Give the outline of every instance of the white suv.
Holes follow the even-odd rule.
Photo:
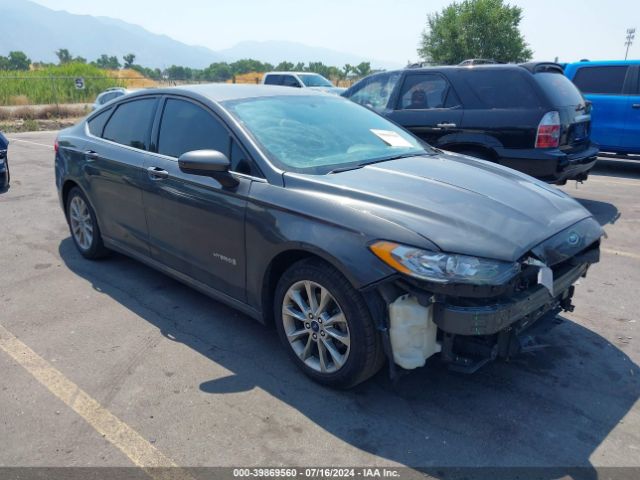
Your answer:
[[[331,82],[321,75],[311,72],[268,72],[263,75],[262,83],[268,85],[274,85],[287,86],[299,88],[309,88],[339,95],[346,90],[345,88],[335,87]]]

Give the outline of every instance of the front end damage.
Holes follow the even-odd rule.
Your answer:
[[[487,363],[498,358],[507,359],[522,352],[537,348],[534,335],[548,330],[561,321],[557,316],[561,311],[574,311],[572,300],[576,283],[581,277],[585,277],[590,266],[599,261],[600,238],[604,232],[594,219],[588,218],[557,234],[531,249],[520,259],[521,273],[505,285],[495,286],[480,285],[432,284],[403,276],[395,276],[375,286],[379,299],[380,327],[393,378],[397,373],[397,366],[409,370],[424,365],[427,359],[438,353],[442,362],[455,371],[473,373]]]

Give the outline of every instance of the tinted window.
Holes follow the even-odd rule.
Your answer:
[[[97,115],[91,118],[88,122],[88,126],[90,133],[101,138],[104,126],[110,115],[112,111],[111,107],[104,110]]]
[[[98,103],[102,105],[115,98],[117,98],[116,97],[115,93],[108,93],[101,95],[99,99],[98,98]]]
[[[400,71],[391,73],[373,76],[363,80],[359,85],[356,85],[354,90],[349,97],[353,101],[379,112],[385,109],[395,86],[401,75]]]
[[[451,108],[459,105],[458,99],[445,78],[440,75],[433,74],[408,75],[402,87],[399,109],[413,109]]]
[[[148,139],[157,101],[155,98],[144,98],[146,99],[135,100],[119,105],[104,129],[103,138],[125,145],[145,150],[148,149]]]
[[[606,66],[604,67],[583,67],[578,70],[573,80],[576,86],[584,93],[617,94],[622,94],[625,80],[628,68],[627,66]]]
[[[553,105],[557,107],[583,104],[584,100],[580,92],[572,82],[561,73],[537,73],[533,77],[545,92],[551,101]]]
[[[266,79],[265,79],[264,83],[270,85],[281,85],[282,81],[282,75],[267,75]]]
[[[528,73],[523,69],[518,68],[518,70],[496,69],[489,70],[473,69],[464,72],[464,79],[469,89],[473,92],[480,102],[481,108],[492,109],[527,108],[536,108],[540,106],[540,102],[533,87],[527,78]]]
[[[229,144],[229,134],[222,124],[209,113],[199,106],[187,101],[172,99],[168,99],[163,112],[160,128],[158,146],[158,152],[176,158],[188,151],[207,149],[217,150],[228,156]]]
[[[286,86],[295,87],[299,87],[301,86],[299,82],[298,82],[296,78],[290,75],[284,75],[283,78],[282,85]]]

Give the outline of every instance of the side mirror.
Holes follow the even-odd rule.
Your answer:
[[[182,154],[178,159],[178,164],[181,171],[194,175],[207,176],[214,178],[225,188],[232,188],[238,186],[238,181],[229,173],[230,162],[226,155],[216,150],[194,150]]]

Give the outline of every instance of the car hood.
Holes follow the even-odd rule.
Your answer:
[[[362,214],[376,216],[417,233],[443,251],[510,261],[516,261],[535,246],[559,232],[591,215],[584,207],[560,190],[514,170],[487,162],[460,155],[444,154],[416,156],[369,165],[357,169],[326,175],[284,174],[287,188],[311,189],[319,193],[340,196],[340,205],[359,210]],[[388,227],[385,231],[367,233],[386,240],[394,241],[394,230]],[[602,233],[600,226],[593,220],[590,237],[599,238]]]
[[[324,92],[339,95],[345,91],[346,91],[346,89],[341,87],[306,87],[312,90]]]

